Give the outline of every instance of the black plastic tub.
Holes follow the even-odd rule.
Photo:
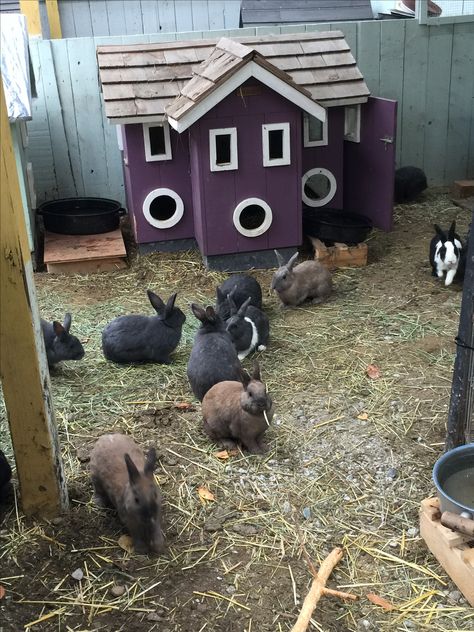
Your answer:
[[[118,201],[104,198],[82,197],[55,200],[44,203],[38,207],[37,211],[43,218],[45,230],[56,233],[74,235],[99,234],[114,231],[119,227],[120,217],[126,213]]]
[[[318,238],[325,243],[331,244],[338,242],[349,244],[357,244],[365,240],[372,229],[371,221],[366,217],[362,215],[333,209],[326,209],[322,210],[303,208],[303,232],[307,235]]]

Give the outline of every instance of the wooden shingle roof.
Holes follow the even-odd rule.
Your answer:
[[[220,55],[215,52],[217,40],[194,40],[152,44],[100,46],[96,49],[106,114],[111,122],[133,123],[164,117],[174,101],[187,94],[197,81],[193,75],[211,55]],[[341,31],[322,32],[234,38],[234,40],[250,47],[273,66],[287,75],[297,88],[309,94],[314,101],[325,107],[365,102],[370,94],[342,32]],[[243,63],[236,58],[231,62],[229,58],[228,64]]]

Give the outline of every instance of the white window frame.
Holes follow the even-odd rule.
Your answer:
[[[174,191],[168,188],[156,188],[149,192],[144,201],[142,207],[143,213],[148,223],[158,229],[166,229],[175,226],[182,218],[184,214],[184,203],[181,197]],[[172,216],[166,220],[158,220],[151,215],[150,208],[153,201],[158,197],[164,195],[173,198],[176,204],[176,209]]]
[[[328,144],[328,118],[324,121],[322,121],[322,140],[309,140],[309,119],[311,115],[307,113],[304,113],[303,124],[304,147],[327,146]]]
[[[269,229],[272,224],[273,217],[271,207],[263,199],[252,197],[243,200],[236,206],[233,215],[233,224],[237,231],[242,235],[248,237],[256,237],[262,235]],[[259,227],[252,229],[245,229],[240,222],[240,215],[245,208],[252,205],[258,205],[265,211],[265,219]]]
[[[237,133],[237,129],[235,126],[230,128],[221,128],[209,130],[210,169],[211,172],[237,170],[238,168],[238,154]],[[221,135],[230,135],[230,162],[222,165],[217,163],[216,137]]]
[[[262,127],[262,143],[263,165],[265,167],[269,167],[287,165],[291,164],[290,133],[290,123],[288,122],[283,123],[263,124]],[[283,140],[282,144],[283,148],[283,157],[276,159],[270,159],[269,152],[269,132],[275,130],[283,130]]]
[[[170,137],[170,129],[167,120],[162,122],[144,123],[142,125],[143,129],[145,153],[145,158],[147,162],[170,160],[172,159],[172,155]],[[165,154],[151,154],[151,146],[149,129],[154,127],[162,127],[164,131],[165,150]]]
[[[324,206],[332,200],[336,194],[337,190],[337,182],[333,173],[327,169],[318,167],[309,170],[302,176],[302,197],[303,201],[307,206],[315,208]],[[329,182],[329,192],[325,197],[318,200],[313,199],[308,197],[305,192],[305,187],[307,180],[313,175],[321,175],[326,176]]]
[[[361,114],[361,107],[360,103],[355,105],[351,105],[345,106],[344,113],[344,140],[351,142],[360,143]],[[348,129],[349,125],[348,112],[352,108],[356,108],[356,130],[352,131]]]

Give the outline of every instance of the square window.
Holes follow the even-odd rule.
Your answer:
[[[262,126],[263,166],[278,166],[291,164],[290,139],[290,123],[278,123],[276,124],[266,124]]]
[[[319,146],[324,146],[328,144],[328,119],[324,122],[309,114],[305,113],[303,122],[304,142],[304,147]]]
[[[209,130],[210,171],[219,171],[234,170],[238,169],[237,129],[238,128],[224,128]]]
[[[350,105],[345,107],[344,139],[344,140],[360,143],[360,105]]]
[[[166,121],[160,124],[150,123],[143,124],[144,141],[145,151],[145,157],[147,162],[153,161],[170,160],[172,157],[169,125]]]

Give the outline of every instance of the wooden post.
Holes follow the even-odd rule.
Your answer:
[[[0,370],[7,413],[15,456],[23,509],[26,514],[54,515],[67,508],[67,495],[50,392],[50,384],[34,284],[32,263],[27,240],[25,221],[2,82],[0,77],[1,153],[0,210]]]
[[[29,36],[41,36],[42,34],[41,21],[40,17],[39,0],[20,0],[20,10],[23,15],[25,15],[27,23],[27,27]]]
[[[463,290],[460,319],[457,341],[457,349],[454,369],[450,405],[447,424],[446,451],[474,440],[474,311],[474,211],[473,211],[471,223],[469,244],[466,259],[466,267]]]
[[[59,11],[58,6],[58,0],[46,0],[46,7],[48,18],[50,33],[50,39],[58,39],[62,38],[62,34],[61,27]]]

